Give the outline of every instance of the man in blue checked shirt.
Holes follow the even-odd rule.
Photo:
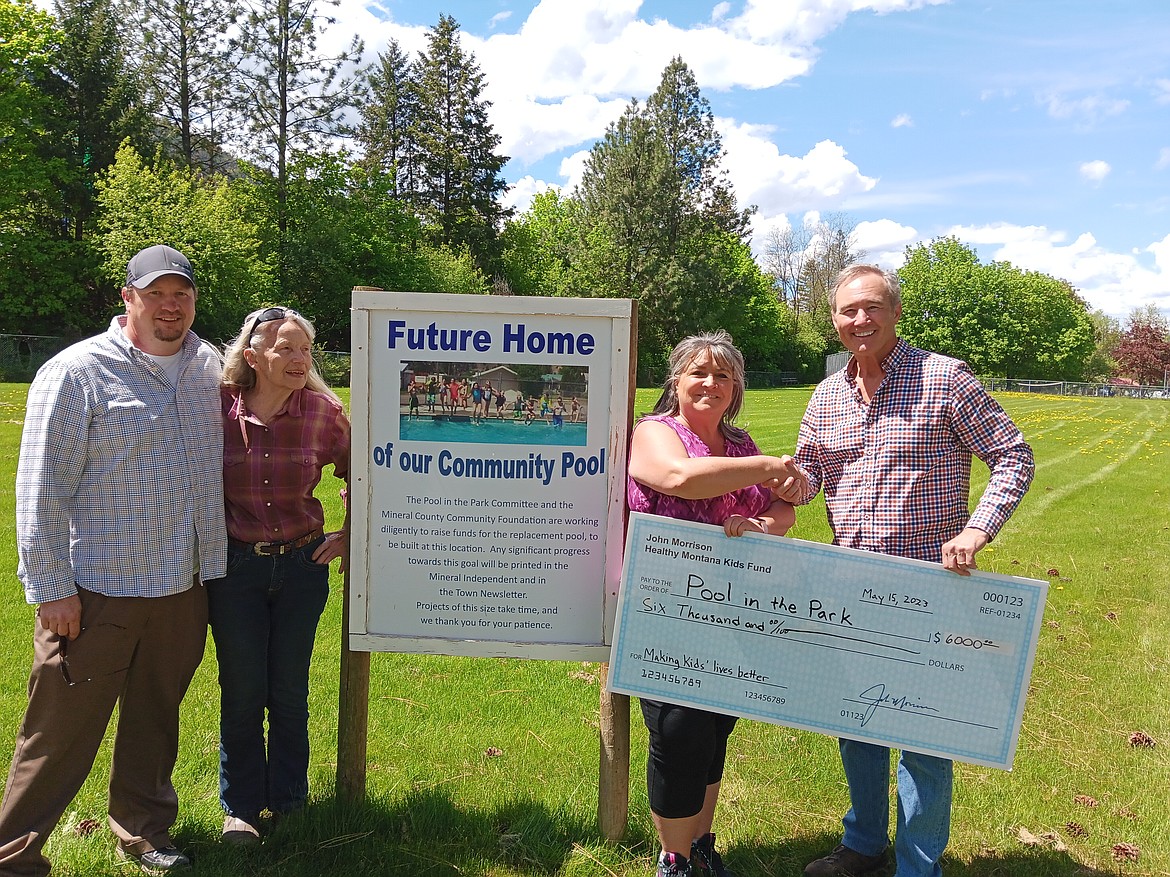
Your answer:
[[[179,251],[162,245],[146,248],[129,261],[123,296],[126,314],[114,318],[106,332],[72,346],[42,366],[30,388],[16,481],[18,570],[28,602],[38,605],[28,706],[20,728],[0,814],[0,877],[49,874],[50,864],[41,850],[88,774],[116,703],[119,709],[108,795],[109,824],[117,838],[117,852],[149,874],[164,874],[191,864],[169,837],[179,803],[170,777],[177,757],[179,704],[204,653],[208,606],[202,582],[225,575],[226,543],[222,489],[222,426],[219,410],[219,358],[192,331],[197,293],[191,265]]]
[[[840,339],[853,356],[845,369],[826,378],[815,390],[801,424],[794,460],[807,476],[810,490],[781,498],[805,504],[823,487],[835,545],[936,562],[964,577],[976,566],[976,554],[997,534],[1021,501],[1034,475],[1033,453],[1016,426],[963,362],[913,347],[897,337],[896,325],[901,313],[901,293],[897,275],[872,265],[855,265],[840,273],[830,295],[831,314]],[[884,868],[889,854],[889,748],[842,738],[839,743],[851,800],[841,845],[803,870],[808,877],[857,877]],[[896,877],[940,877],[940,861],[949,837],[953,763],[944,759],[903,750],[897,768]],[[990,480],[973,513],[968,504],[972,455],[989,466]]]

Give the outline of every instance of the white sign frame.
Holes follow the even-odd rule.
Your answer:
[[[352,651],[385,651],[466,656],[516,657],[555,660],[608,660],[613,635],[624,544],[625,477],[636,343],[636,312],[632,300],[513,296],[487,296],[354,290],[352,300],[351,386],[352,454],[349,502],[351,521],[348,642]],[[596,326],[600,320],[608,324],[608,352],[600,345],[590,354],[597,356],[598,374],[608,374],[608,387],[590,385],[591,418],[605,417],[599,428],[589,427],[590,444],[594,444],[600,428],[604,451],[604,496],[599,500],[598,527],[603,568],[581,571],[597,581],[576,581],[574,569],[549,585],[590,588],[588,629],[597,631],[588,642],[474,639],[472,630],[451,630],[452,635],[432,636],[386,630],[386,612],[372,619],[371,607],[390,599],[395,582],[377,580],[371,571],[371,527],[382,504],[375,475],[375,453],[381,451],[382,465],[388,465],[381,440],[371,435],[374,416],[385,418],[389,404],[399,411],[400,389],[397,376],[380,384],[371,377],[371,362],[392,355],[375,349],[376,345],[387,347],[391,319],[419,327],[446,320],[465,326],[478,319],[486,327],[509,321],[512,328],[519,317],[568,331],[577,323]],[[464,360],[508,360],[479,346],[459,356]],[[578,364],[572,357],[547,353],[542,361]],[[437,360],[443,357],[419,352],[418,360]],[[531,446],[518,444],[516,449],[537,450]],[[394,396],[392,404],[383,397],[388,393]]]

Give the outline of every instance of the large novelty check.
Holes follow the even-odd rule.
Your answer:
[[[1047,592],[1047,582],[981,572],[962,578],[934,564],[815,543],[751,534],[734,540],[713,526],[631,513],[608,685],[613,690],[1004,769],[1012,765]]]

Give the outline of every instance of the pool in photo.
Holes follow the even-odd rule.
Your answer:
[[[399,439],[403,441],[422,441],[452,443],[473,443],[584,447],[587,443],[587,424],[566,421],[562,427],[554,427],[540,418],[526,424],[523,420],[484,418],[478,424],[465,417],[450,420],[446,416],[411,418],[406,415],[400,415]]]

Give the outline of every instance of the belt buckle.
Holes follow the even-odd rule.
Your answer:
[[[253,544],[252,550],[255,555],[260,556],[270,556],[272,546],[276,543],[268,542],[257,542]]]

